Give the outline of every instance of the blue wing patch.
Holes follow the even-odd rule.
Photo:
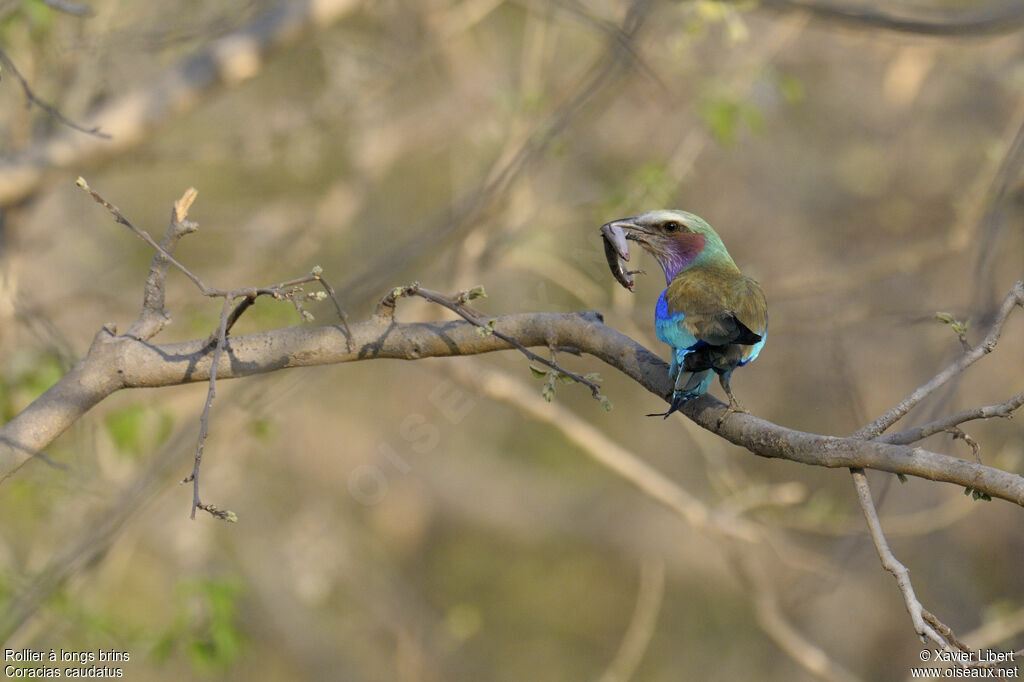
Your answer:
[[[704,344],[682,328],[678,323],[686,317],[685,313],[681,312],[670,314],[666,298],[667,289],[660,294],[656,305],[655,314],[655,328],[658,339],[677,350],[692,350]]]

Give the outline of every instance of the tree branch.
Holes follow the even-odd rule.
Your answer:
[[[1011,32],[1019,29],[1024,22],[1024,5],[1018,2],[994,2],[986,6],[954,12],[937,12],[910,14],[901,14],[886,8],[883,2],[878,7],[803,0],[762,0],[760,4],[766,8],[788,11],[806,12],[817,18],[860,27],[936,36],[951,36],[986,35]]]
[[[961,412],[929,423],[919,427],[878,437],[877,441],[895,444],[907,444],[916,442],[936,433],[943,432],[968,421],[1000,417],[1005,418],[1011,417],[1015,411],[1024,405],[1024,391],[1000,404],[983,406]]]
[[[110,139],[59,132],[24,151],[0,162],[0,207],[12,204],[32,193],[51,169],[77,167],[127,150],[142,141],[153,128],[199,104],[204,96],[219,85],[235,86],[260,73],[264,59],[275,49],[296,42],[309,30],[329,25],[354,11],[359,3],[354,0],[288,0],[279,3],[241,29],[214,41],[181,60],[161,75],[123,93],[88,117],[78,128],[90,132],[102,126]]]
[[[8,472],[45,447],[86,412],[115,391],[126,388],[158,387],[209,380],[214,350],[206,339],[158,346],[120,335],[109,325],[99,332],[87,356],[69,373],[0,430],[0,472]],[[479,335],[477,326],[464,321],[440,321],[428,323],[400,323],[379,314],[361,323],[350,325],[350,337],[338,326],[313,328],[294,327],[228,338],[217,368],[218,379],[242,377],[288,368],[384,358],[407,359],[468,355],[512,349],[510,344],[494,335]],[[734,414],[719,427],[715,425],[726,406],[708,395],[687,403],[681,411],[694,422],[757,455],[834,468],[869,468],[953,483],[1024,506],[1024,477],[991,467],[914,447],[794,431],[748,414]],[[571,346],[593,356],[627,375],[665,401],[673,390],[664,361],[650,351],[604,323],[597,312],[515,314],[495,317],[494,328],[528,347]]]
[[[74,130],[106,140],[111,136],[101,131],[98,125],[91,128],[87,128],[76,123],[62,114],[56,107],[40,99],[33,91],[28,82],[20,73],[14,63],[3,50],[0,50],[0,62],[14,77],[19,83],[23,91],[27,106],[35,105],[44,111],[60,123]]]
[[[923,606],[917,598],[910,580],[909,571],[893,554],[884,535],[874,504],[869,485],[862,469],[851,470],[860,505],[873,542],[882,564],[895,578],[916,631],[922,639],[927,639],[945,649],[949,645],[943,637],[929,624],[925,622]]]
[[[993,350],[997,344],[1003,325],[1016,306],[1024,307],[1024,281],[1017,281],[1005,298],[986,336],[982,342],[969,350],[939,373],[904,399],[893,408],[853,434],[853,438],[873,438],[881,434],[906,414],[935,390],[960,373],[976,361]]]

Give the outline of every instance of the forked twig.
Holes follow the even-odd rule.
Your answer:
[[[853,434],[856,438],[874,438],[883,433],[935,390],[963,371],[976,361],[993,350],[997,343],[1005,322],[1016,306],[1024,307],[1024,281],[1017,281],[1009,292],[1000,307],[993,323],[983,341],[969,350],[887,412]]]
[[[216,392],[217,371],[222,355],[227,349],[230,330],[246,310],[253,305],[257,297],[266,296],[290,302],[307,322],[314,318],[302,305],[305,300],[319,301],[330,296],[349,345],[352,337],[345,314],[332,287],[323,279],[321,266],[315,266],[310,273],[301,277],[263,287],[249,287],[226,290],[210,287],[173,256],[172,252],[180,238],[198,229],[198,224],[187,219],[188,212],[197,195],[195,188],[189,188],[173,206],[170,224],[162,243],[158,243],[144,230],[137,227],[115,206],[90,187],[80,176],[76,184],[113,215],[116,222],[125,226],[154,249],[155,253],[146,282],[142,311],[129,331],[129,336],[142,340],[153,338],[170,320],[170,314],[164,309],[167,267],[171,264],[188,277],[204,296],[223,299],[218,327],[207,344],[213,348],[208,391],[201,416],[193,470],[182,482],[193,483],[193,499],[190,517],[194,519],[197,508],[223,520],[237,522],[237,516],[232,512],[201,501],[199,488],[200,468],[209,429],[209,417]],[[325,291],[307,293],[301,285],[317,282]]]
[[[495,318],[490,318],[468,305],[468,301],[486,296],[483,287],[478,286],[451,296],[421,287],[417,281],[407,286],[394,288],[378,305],[377,314],[392,316],[397,299],[403,297],[417,296],[450,310],[478,328],[485,335],[492,335],[504,341],[518,350],[529,359],[571,379],[589,388],[594,398],[604,403],[605,398],[600,392],[600,384],[582,375],[565,369],[552,360],[546,359],[532,351],[514,338],[495,329]]]
[[[982,342],[975,346],[967,348],[964,354],[886,413],[856,432],[852,437],[900,444],[911,443],[938,432],[947,431],[967,442],[975,456],[980,461],[978,443],[956,426],[968,420],[998,416],[1009,416],[1024,403],[1024,392],[999,405],[978,408],[932,422],[921,427],[885,436],[880,435],[934,391],[995,348],[1006,320],[1017,306],[1024,307],[1024,281],[1017,281],[1001,305],[994,321]],[[947,650],[957,649],[968,651],[967,647],[957,639],[950,628],[925,609],[915,594],[907,567],[897,560],[886,540],[864,471],[859,468],[850,468],[859,502],[881,563],[895,578],[916,631],[923,640],[930,640]]]

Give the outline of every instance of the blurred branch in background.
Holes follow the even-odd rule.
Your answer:
[[[88,116],[80,128],[87,130],[102,130],[109,138],[86,137],[66,131],[59,131],[14,156],[0,162],[0,206],[11,206],[35,191],[50,171],[88,166],[138,145],[158,127],[184,112],[194,108],[220,86],[235,86],[258,75],[269,53],[299,40],[309,31],[325,27],[347,15],[358,7],[358,0],[288,0],[277,5],[241,30],[218,39],[184,58],[150,83],[124,85],[110,102]]]
[[[235,515],[199,501],[198,470],[207,434],[215,378],[248,375],[295,366],[387,357],[418,359],[435,355],[468,355],[515,347],[532,359],[597,391],[597,384],[527,351],[527,346],[568,347],[596,356],[663,397],[671,394],[670,380],[662,362],[632,340],[607,327],[597,314],[560,315],[531,314],[486,318],[467,303],[485,295],[480,287],[450,297],[416,286],[395,288],[382,300],[372,318],[360,324],[316,330],[288,329],[264,333],[263,338],[227,337],[227,322],[235,297],[257,296],[259,289],[244,288],[227,291],[211,289],[80,179],[79,185],[157,251],[146,286],[141,321],[148,312],[164,318],[162,291],[168,262],[187,273],[203,294],[224,297],[216,341],[158,347],[104,327],[81,363],[0,430],[0,440],[5,443],[8,476],[86,412],[117,389],[209,380],[193,474],[184,480],[194,482],[192,514],[201,508],[220,518],[235,520]],[[706,396],[683,405],[682,413],[699,424],[754,453],[824,466],[851,468],[858,496],[883,565],[895,575],[917,632],[946,650],[966,648],[949,629],[923,608],[914,593],[907,569],[888,548],[863,470],[867,467],[959,483],[978,495],[1002,497],[1024,507],[1024,477],[924,450],[883,443],[876,438],[942,385],[994,350],[1006,321],[1017,308],[1024,308],[1024,282],[1018,282],[1008,295],[985,339],[890,411],[845,440],[792,431],[741,413],[723,423],[721,405]],[[506,377],[493,373],[483,389],[558,427],[601,462],[680,514],[692,525],[753,543],[762,533],[749,533],[735,516],[718,519],[693,497],[562,408],[540,409],[540,403]],[[759,621],[792,657],[813,672],[847,679],[851,676],[786,625],[769,591],[757,596]],[[463,317],[462,323],[403,324],[395,320],[396,307],[401,297],[418,295]],[[642,623],[632,630],[613,669],[629,668],[650,631],[651,606],[644,606]],[[190,189],[175,205],[165,241],[168,246],[194,227],[186,218],[196,192]],[[61,579],[47,578],[39,588],[51,592]],[[146,335],[157,335],[163,324],[153,324]],[[279,299],[288,299],[275,289],[266,289]],[[1007,410],[977,417],[1012,414]],[[74,562],[62,559],[59,566],[66,568]],[[12,629],[28,615],[22,613]]]
[[[67,470],[24,465],[0,484],[0,606],[10,605],[9,646],[132,649],[132,679],[335,679],[429,682],[452,679],[903,679],[921,649],[904,609],[942,638],[955,631],[968,645],[1016,648],[1021,626],[1016,565],[1024,521],[1018,506],[981,503],[928,479],[951,480],[977,496],[998,490],[1019,504],[1021,433],[1005,418],[1021,410],[1021,315],[1012,304],[996,353],[946,382],[873,441],[816,435],[851,433],[964,354],[964,344],[988,332],[990,300],[1021,276],[1019,214],[1020,8],[1008,3],[701,2],[534,0],[433,0],[429,3],[307,2],[146,3],[95,1],[87,21],[29,0],[0,4],[0,42],[39,97],[112,133],[101,113],[122,121],[118,140],[90,141],[24,104],[14,77],[0,91],[0,205],[0,399],[4,471],[45,454]],[[599,219],[662,206],[695,209],[724,227],[734,256],[766,285],[774,339],[742,389],[757,417],[734,414],[716,431],[721,405],[710,397],[690,406],[687,419],[655,424],[640,419],[669,390],[649,322],[659,278],[637,278],[637,294],[612,289],[595,234]],[[245,295],[225,319],[149,244],[106,237],[69,181],[86,172],[142,226],[164,228],[166,187],[203,186],[204,232],[172,253],[204,282],[273,282],[320,262],[360,321],[346,334],[329,302],[303,307]],[[239,525],[186,519],[183,450],[167,451],[192,432],[214,375],[218,392],[203,461],[203,486],[240,513]],[[379,297],[414,279],[432,286],[428,301],[399,297],[395,317],[371,312]],[[866,503],[830,467],[870,466],[919,478],[872,474]],[[582,387],[560,385],[571,373],[601,387],[616,409],[604,414]],[[141,480],[166,457],[174,464],[140,495],[115,497]],[[900,601],[879,559],[913,574]],[[481,283],[491,298],[471,312],[462,293]],[[516,345],[532,347],[543,381],[533,381]],[[599,380],[589,352],[615,369]]]
[[[770,9],[805,12],[817,18],[869,29],[878,29],[937,36],[964,36],[985,35],[1010,32],[1019,29],[1024,22],[1024,9],[1019,2],[999,0],[985,4],[981,7],[955,11],[947,10],[921,9],[914,12],[904,12],[886,7],[882,2],[873,7],[860,4],[846,4],[829,0],[824,1],[806,0],[761,0],[760,5]]]
[[[516,180],[536,163],[556,140],[575,122],[589,112],[594,101],[628,74],[636,62],[635,44],[652,4],[652,0],[634,0],[627,5],[626,15],[621,27],[606,27],[602,21],[602,31],[609,34],[605,48],[595,62],[587,68],[578,85],[532,130],[509,138],[481,182],[453,200],[443,211],[410,230],[413,236],[404,243],[389,247],[386,252],[339,285],[354,300],[363,300],[384,288],[393,272],[398,271],[451,243],[477,226],[480,221],[507,193]]]
[[[818,647],[807,640],[786,617],[766,576],[778,559],[799,572],[819,571],[826,561],[773,533],[769,527],[747,519],[729,502],[720,509],[713,509],[603,434],[600,430],[557,403],[547,404],[528,386],[502,373],[486,369],[475,360],[453,365],[449,373],[458,381],[492,399],[509,403],[535,420],[559,430],[566,439],[603,466],[632,483],[645,494],[668,507],[693,529],[714,539],[733,560],[731,565],[747,583],[760,627],[789,655],[804,668],[823,679],[850,680],[858,679],[832,660]],[[777,507],[800,504],[804,496],[799,493],[794,495],[790,486],[778,486],[778,495],[758,492],[759,504]],[[622,668],[623,664],[613,664],[602,680],[630,679],[627,675],[611,672]],[[638,599],[636,620],[642,620],[639,614],[654,608],[640,609],[644,601],[642,593]]]
[[[110,135],[101,131],[99,126],[87,129],[64,116],[57,108],[40,99],[33,91],[30,85],[18,70],[7,54],[0,50],[0,61],[19,83],[23,91],[27,106],[35,105],[46,112],[59,122],[79,132],[97,137],[101,139],[110,139]]]

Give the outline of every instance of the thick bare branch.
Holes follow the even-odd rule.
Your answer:
[[[104,328],[87,356],[78,366],[0,430],[0,471],[8,471],[25,461],[29,453],[41,451],[76,420],[105,397],[122,388],[154,387],[209,380],[213,349],[206,339],[166,345],[148,344]],[[219,379],[247,376],[292,367],[321,365],[381,358],[414,359],[476,354],[510,349],[511,345],[494,335],[479,335],[477,326],[464,321],[403,324],[379,315],[351,327],[351,338],[338,326],[315,328],[295,327],[229,338],[216,372]],[[869,468],[953,483],[1024,506],[1024,477],[973,462],[912,447],[794,431],[747,414],[735,414],[718,428],[715,423],[726,407],[709,395],[687,403],[682,412],[693,421],[755,454],[833,468]],[[584,313],[534,313],[495,317],[494,328],[530,347],[568,346],[578,348],[624,373],[664,400],[673,390],[664,361],[614,328],[604,325],[599,313]]]

